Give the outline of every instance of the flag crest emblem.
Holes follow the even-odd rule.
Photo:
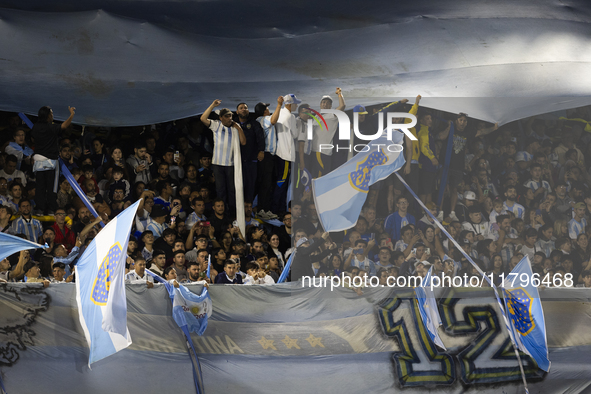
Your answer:
[[[363,161],[359,162],[355,171],[349,174],[349,182],[353,188],[359,191],[367,193],[369,189],[369,184],[371,177],[371,170],[376,166],[385,164],[388,159],[382,150],[377,149],[365,157]]]
[[[119,242],[112,245],[100,266],[95,279],[91,293],[91,299],[94,304],[102,306],[106,306],[111,283],[111,276],[116,266],[122,255],[123,251]]]
[[[512,315],[516,330],[523,336],[528,335],[535,327],[535,322],[531,313],[532,305],[532,298],[524,288],[517,288],[512,290],[504,290],[507,301],[508,312]]]

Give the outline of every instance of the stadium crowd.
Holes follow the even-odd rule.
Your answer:
[[[420,95],[411,106],[406,99],[383,106],[354,106],[360,132],[375,135],[381,112],[409,112],[417,116],[417,124],[411,131],[418,141],[404,140],[406,163],[399,172],[429,210],[430,216],[394,175],[370,187],[365,205],[354,229],[327,234],[321,226],[309,180],[326,174],[354,156],[354,150],[322,149],[322,145],[339,145],[336,115],[324,115],[326,127],[313,123],[313,139],[307,140],[307,127],[315,112],[312,107],[290,94],[278,97],[275,104],[257,103],[252,113],[247,103],[240,103],[233,112],[215,99],[200,117],[145,127],[107,129],[75,126],[75,108],[70,108],[70,117],[62,123],[54,123],[51,107],[41,108],[31,130],[13,114],[4,114],[1,122],[0,187],[0,230],[49,247],[15,254],[0,262],[0,280],[57,283],[75,281],[75,263],[104,224],[141,198],[127,252],[126,281],[153,283],[145,268],[178,283],[237,284],[276,284],[291,254],[297,249],[293,263],[312,276],[376,276],[384,286],[388,277],[424,275],[431,266],[434,275],[460,276],[477,272],[459,248],[497,282],[527,254],[535,273],[548,278],[546,286],[565,286],[564,278],[572,278],[572,286],[591,287],[591,249],[587,227],[591,210],[591,107],[568,110],[565,117],[543,116],[512,122],[499,128],[463,114],[449,114],[420,107]],[[319,100],[319,109],[347,109],[342,91],[337,87],[335,100],[327,95]],[[99,215],[95,219],[70,182],[76,182]],[[244,218],[236,218],[236,193],[244,194]],[[242,171],[242,188],[236,188],[235,174],[238,163]],[[59,159],[70,170],[71,180],[59,168]],[[352,145],[364,143],[353,134]],[[245,224],[245,234],[239,229],[242,219]],[[440,229],[444,227],[455,243]]]

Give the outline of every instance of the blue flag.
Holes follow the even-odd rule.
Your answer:
[[[77,299],[80,321],[90,349],[89,364],[98,361],[127,347],[132,343],[127,326],[127,308],[124,279],[125,273],[126,252],[132,224],[140,201],[137,202],[122,212],[102,229],[90,244],[78,262],[76,270],[76,283]]]
[[[387,177],[405,164],[403,152],[390,152],[396,148],[402,149],[403,133],[392,131],[392,141],[388,140],[384,132],[379,139],[368,142],[366,152],[359,153],[341,166],[328,174],[312,181],[314,199],[320,221],[324,229],[329,232],[342,231],[355,226],[367,196],[370,186]]]
[[[431,285],[431,278],[432,266],[425,277],[421,282],[421,285],[415,288],[416,297],[421,319],[430,337],[435,344],[445,350],[446,349],[440,337],[439,337],[437,329],[442,323],[439,313],[436,300]]]
[[[173,318],[178,325],[182,328],[186,327],[189,332],[193,332],[201,336],[207,327],[208,319],[212,313],[212,303],[207,289],[204,287],[201,295],[197,295],[189,290],[181,284],[178,288],[174,288],[173,311],[172,309]]]
[[[506,278],[501,288],[508,317],[508,329],[514,343],[519,349],[532,357],[540,368],[548,372],[550,368],[550,362],[548,358],[548,351],[544,316],[538,290],[531,282],[532,270],[527,254]],[[522,280],[522,276],[528,278],[527,282]]]
[[[41,245],[28,240],[8,234],[0,232],[0,261],[1,261],[15,253],[25,250],[33,249],[38,248],[45,248]]]

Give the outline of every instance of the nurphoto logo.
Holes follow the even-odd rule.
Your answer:
[[[402,152],[403,146],[399,144],[387,143],[387,141],[392,141],[392,135],[393,131],[400,131],[412,141],[417,141],[417,139],[409,129],[413,128],[418,123],[415,115],[407,113],[395,112],[390,112],[386,113],[386,128],[384,128],[384,118],[383,113],[378,113],[378,129],[375,134],[362,134],[359,128],[359,113],[353,112],[353,129],[354,134],[359,140],[368,141],[375,141],[381,138],[385,139],[384,143],[379,143],[348,145],[319,144],[320,151],[336,149],[337,152],[341,150],[360,152],[368,152],[373,147],[380,150],[383,146],[390,152]],[[322,114],[331,114],[335,116],[338,121],[339,137],[340,141],[351,141],[351,123],[347,114],[341,110],[323,109],[319,112],[309,107],[307,115],[311,116],[307,121],[307,139],[311,141],[314,137],[314,122],[317,126],[317,131],[329,131],[329,127],[326,120]],[[404,119],[410,119],[410,122],[404,124]],[[386,133],[384,137],[384,129]]]

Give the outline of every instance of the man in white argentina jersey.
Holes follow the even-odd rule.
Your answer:
[[[482,220],[482,215],[478,206],[472,206],[469,210],[469,220],[464,222],[462,226],[464,230],[474,231],[476,240],[481,241],[485,239],[494,239],[494,235],[491,233],[490,228],[489,222]]]
[[[202,123],[213,131],[214,139],[214,147],[212,161],[212,167],[214,174],[217,194],[218,198],[223,199],[233,213],[236,209],[235,196],[234,171],[234,161],[232,145],[233,138],[239,138],[240,144],[245,146],[246,142],[246,137],[240,125],[232,120],[232,112],[226,108],[221,109],[219,115],[219,120],[210,120],[209,117],[214,108],[221,104],[221,100],[216,99],[212,103],[202,115],[201,118]]]
[[[508,212],[512,212],[516,218],[520,218],[523,219],[525,211],[524,207],[516,202],[517,196],[517,191],[515,186],[508,185],[504,194],[506,198],[505,202],[503,204],[503,208]]]
[[[571,239],[576,240],[580,234],[585,233],[585,227],[587,226],[587,222],[585,218],[586,208],[586,204],[582,202],[579,202],[574,205],[574,217],[570,220],[568,224],[569,236]]]
[[[296,110],[301,101],[293,93],[282,96],[284,107],[279,110],[279,116],[275,126],[277,134],[277,151],[275,159],[275,186],[273,194],[271,212],[281,212],[286,210],[288,189],[291,177],[291,163],[295,162],[296,154],[295,139],[300,135],[295,116],[291,113]]]
[[[531,178],[523,184],[525,186],[533,190],[536,197],[540,194],[543,194],[544,199],[548,193],[552,192],[552,188],[548,181],[542,179],[542,167],[537,163],[533,163],[530,168],[530,172]]]
[[[320,126],[316,124],[313,126],[312,163],[309,169],[314,179],[328,173],[332,170],[332,157],[333,149],[328,147],[333,144],[333,139],[338,127],[338,118],[333,114],[324,114],[323,116],[326,122],[326,126],[324,125]],[[333,100],[330,96],[326,95],[322,97],[320,104],[320,113],[324,109],[332,109]],[[336,109],[342,111],[346,108],[346,104],[342,93],[341,88],[336,88],[336,93],[340,102]],[[328,131],[326,128],[328,125]]]

